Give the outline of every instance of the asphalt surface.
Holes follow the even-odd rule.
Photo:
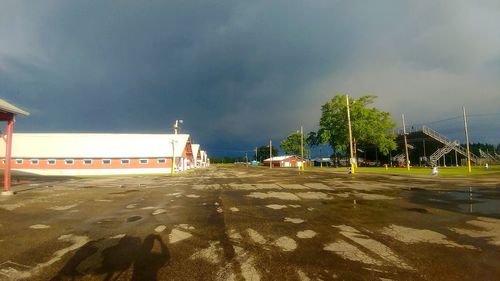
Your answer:
[[[16,180],[15,195],[0,198],[0,280],[311,280],[500,280],[500,221],[494,212],[478,213],[477,208],[486,195],[492,203],[499,199],[500,177],[449,178],[369,175],[333,173],[327,169],[307,171],[301,175],[296,169],[274,169],[250,167],[213,167],[186,172],[174,176],[137,176],[70,178],[22,177]],[[472,190],[469,199],[446,198],[447,191]],[[460,206],[470,204],[470,212]]]

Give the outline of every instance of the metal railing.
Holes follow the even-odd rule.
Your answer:
[[[423,133],[441,142],[446,145],[447,144],[451,142],[450,140],[443,135],[432,129],[426,126],[423,126],[422,129]]]
[[[452,144],[451,142],[446,145],[446,146],[441,148],[437,150],[430,156],[430,162],[432,167],[437,166],[438,160],[446,154],[453,150],[458,144],[457,142],[453,142]]]
[[[467,158],[467,151],[460,145],[458,141],[453,142],[438,132],[433,130],[426,126],[422,126],[422,132],[427,135],[444,144],[445,145],[443,148],[439,149],[430,156],[431,163],[432,165],[437,164],[437,161],[444,155],[448,153],[452,150],[454,150]],[[471,161],[476,162],[478,157],[472,153],[470,153]],[[434,154],[434,159],[432,158]]]

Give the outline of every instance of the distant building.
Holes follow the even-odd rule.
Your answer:
[[[312,160],[314,166],[333,166],[334,164],[333,160],[329,158],[316,158]]]
[[[188,134],[111,134],[79,133],[22,133],[13,135],[12,155],[11,166],[13,171],[43,175],[96,175],[129,174],[170,173],[175,160],[175,171],[187,170],[191,168],[208,166],[206,152],[199,150],[199,144],[191,144]],[[0,156],[4,159],[5,142],[0,142]],[[5,159],[0,164],[0,168],[4,169]]]
[[[302,163],[300,157],[293,155],[286,155],[284,156],[278,156],[266,159],[263,161],[264,165],[265,166],[269,166],[272,164],[273,167],[299,167]]]
[[[198,144],[193,144],[191,145],[192,149],[192,159],[191,168],[195,168],[199,167],[198,164],[198,159],[201,158],[200,154],[201,156],[200,145]]]

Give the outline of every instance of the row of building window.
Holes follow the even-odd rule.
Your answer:
[[[64,164],[67,165],[73,165],[75,164],[75,160],[73,159],[64,159]],[[111,164],[113,160],[111,159],[103,159],[102,158],[101,163],[105,165],[109,165]],[[82,160],[84,165],[92,165],[92,164],[94,160],[90,159],[84,159]],[[37,165],[41,162],[40,161],[39,159],[33,159],[29,160],[32,165]],[[48,165],[55,165],[56,163],[56,159],[48,159],[46,160]],[[120,159],[120,163],[124,165],[130,164],[130,159]],[[158,164],[165,164],[167,159],[161,158],[156,160]],[[139,164],[147,164],[149,163],[149,159],[139,159]],[[16,164],[20,165],[24,163],[24,159],[16,159],[15,162]],[[5,163],[5,160],[2,160],[3,163]]]

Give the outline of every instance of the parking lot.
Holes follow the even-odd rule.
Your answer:
[[[0,280],[26,279],[31,280],[500,280],[500,204],[500,179],[499,175],[443,178],[426,176],[360,174],[353,175],[321,169],[300,173],[294,169],[271,169],[259,167],[212,166],[206,169],[184,172],[173,177],[160,175],[81,178],[37,178],[21,177],[15,189],[17,195],[0,197]]]

